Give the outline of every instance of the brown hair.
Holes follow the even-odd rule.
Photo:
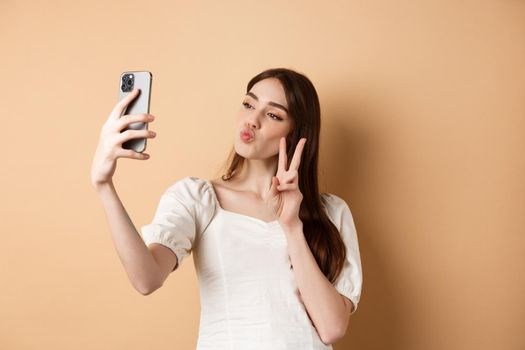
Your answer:
[[[264,71],[256,75],[248,82],[246,90],[247,94],[257,82],[267,78],[277,78],[284,88],[290,116],[294,126],[286,138],[288,167],[290,163],[298,141],[304,137],[307,141],[304,147],[299,168],[299,188],[303,196],[299,213],[300,219],[303,223],[303,230],[305,237],[319,267],[330,282],[334,283],[342,269],[346,256],[345,246],[341,236],[335,225],[331,222],[323,208],[325,204],[318,187],[318,162],[320,127],[320,106],[317,93],[312,83],[305,75],[286,68],[273,68]],[[227,161],[226,174],[222,175],[222,180],[227,181],[235,176],[242,169],[244,158],[238,154],[232,149]]]

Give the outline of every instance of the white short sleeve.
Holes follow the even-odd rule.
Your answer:
[[[355,313],[360,299],[363,278],[362,273],[360,254],[357,234],[352,214],[346,202],[341,198],[333,194],[329,194],[325,197],[329,217],[341,234],[346,247],[346,259],[342,270],[340,274],[333,285],[341,294],[349,298],[355,305],[354,309],[351,314]]]
[[[195,177],[188,177],[179,180],[172,185],[162,194],[153,219],[151,223],[141,227],[141,236],[146,245],[157,243],[161,244],[171,249],[179,261],[173,270],[177,269],[181,264],[184,258],[189,255],[197,237],[204,231],[214,215],[215,209],[215,203],[205,180]]]

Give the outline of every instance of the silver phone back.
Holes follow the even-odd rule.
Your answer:
[[[152,74],[148,71],[128,71],[121,74],[119,82],[119,101],[126,97],[131,92],[123,91],[122,86],[123,76],[132,74],[134,78],[133,88],[139,88],[141,93],[131,101],[122,115],[136,114],[149,113],[151,90]],[[133,138],[123,143],[122,146],[125,149],[131,149],[137,152],[142,153],[146,148],[147,138]],[[148,129],[148,123],[142,122],[134,122],[136,123],[131,123],[125,128],[121,132],[129,129],[140,130]]]

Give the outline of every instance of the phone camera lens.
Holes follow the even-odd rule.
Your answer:
[[[126,86],[127,85],[123,84],[122,83],[121,88],[124,92],[126,88]]]
[[[127,83],[130,87],[133,83],[131,80],[128,80]]]

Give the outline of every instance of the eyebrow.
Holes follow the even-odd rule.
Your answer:
[[[282,105],[272,101],[269,101],[268,104],[281,109],[285,111],[287,113],[289,113],[287,108]],[[254,99],[258,101],[258,97],[253,93],[251,92],[249,92],[245,95],[253,97]]]

